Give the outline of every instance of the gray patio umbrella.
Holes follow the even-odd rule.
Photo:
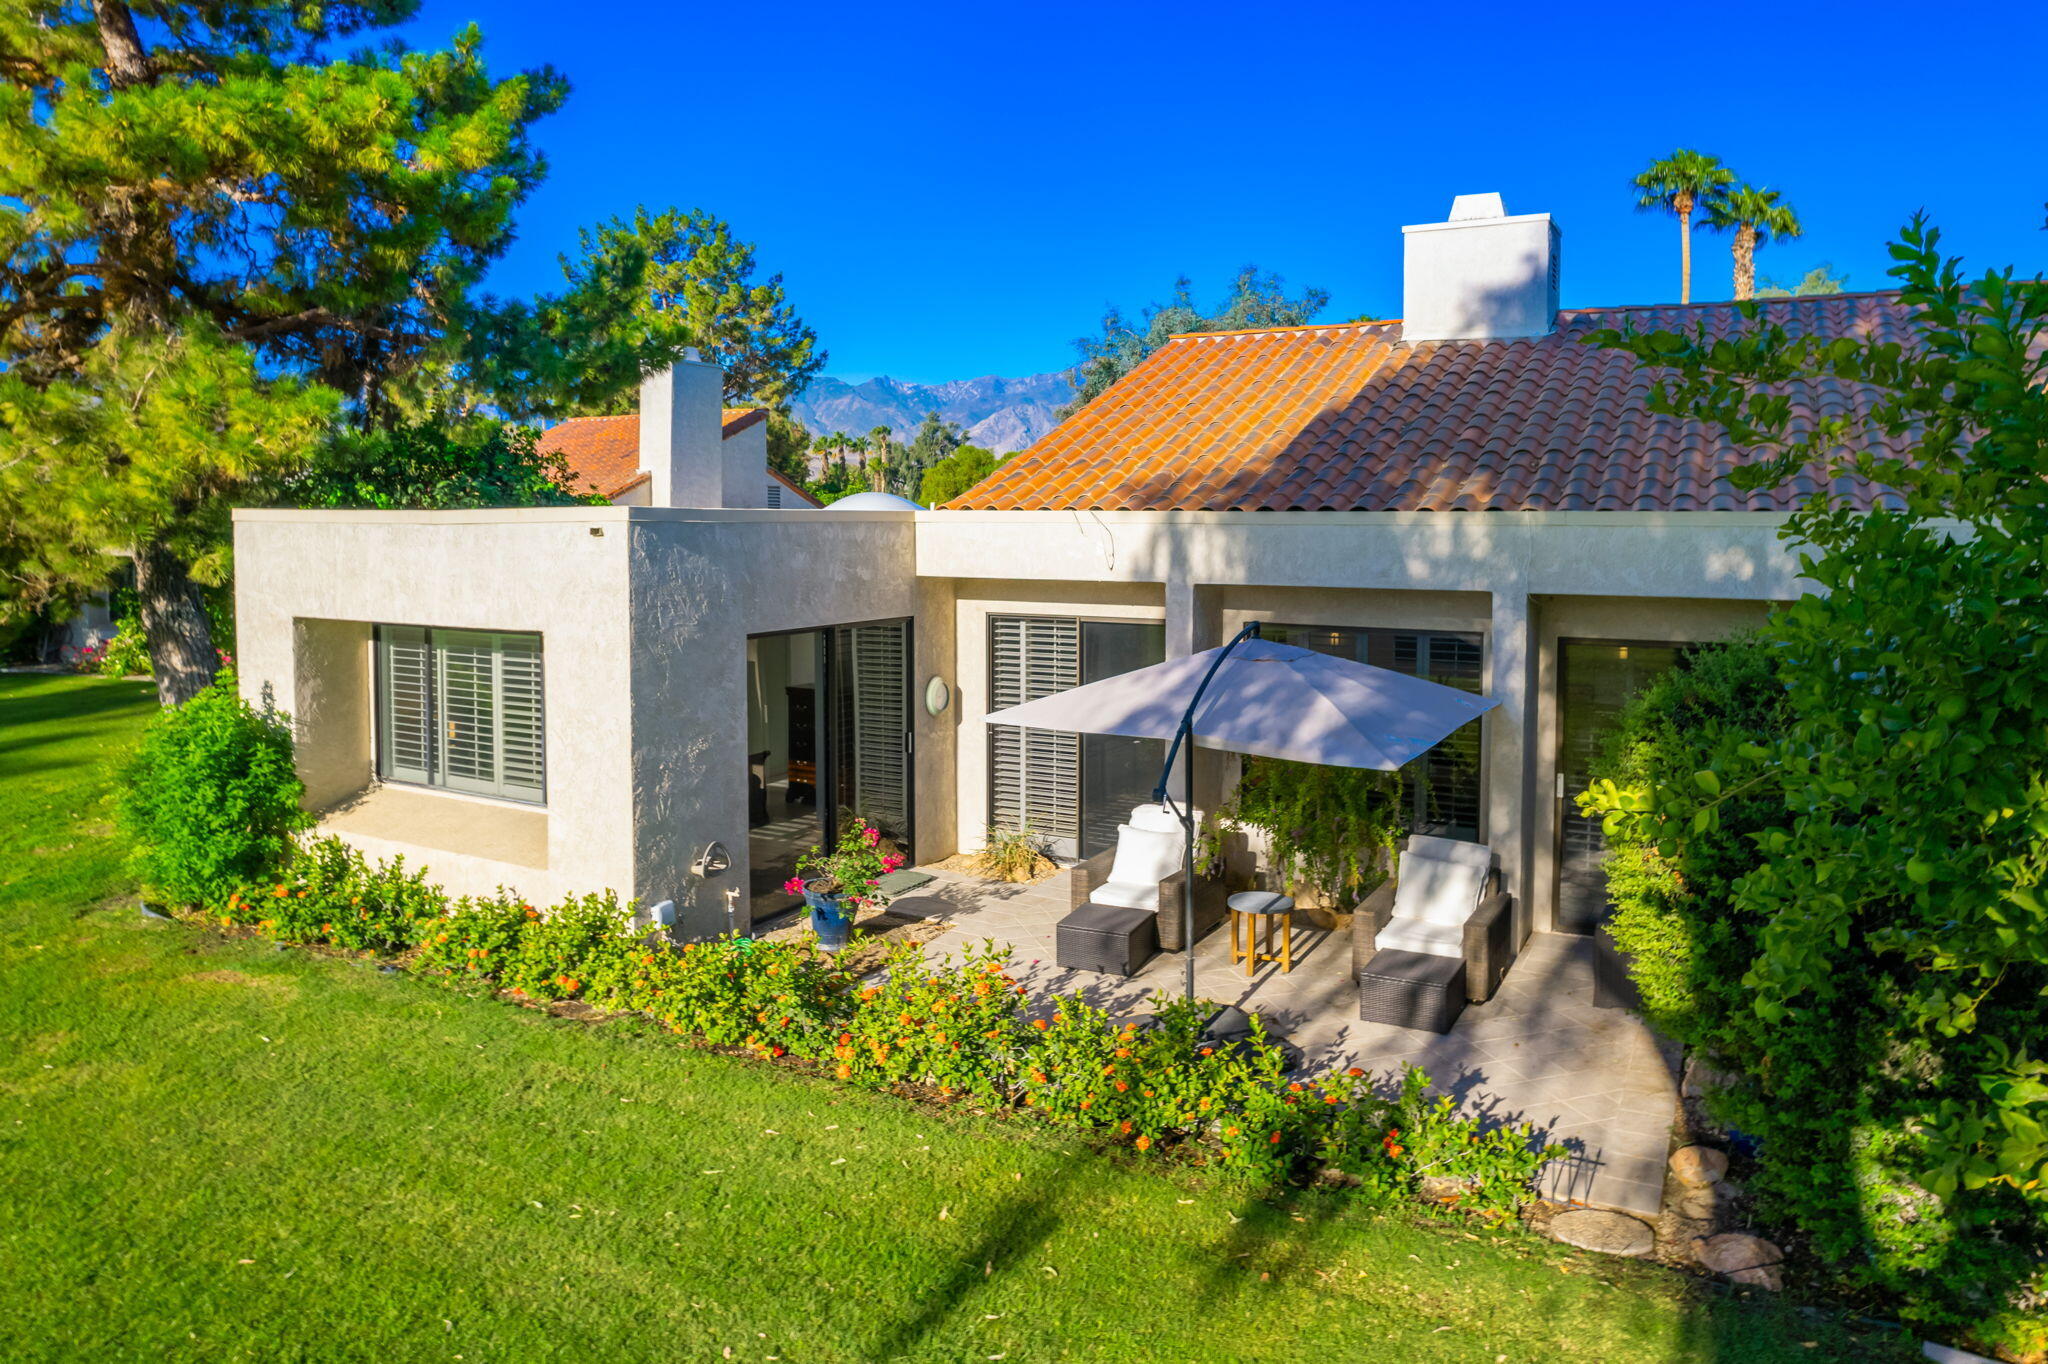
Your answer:
[[[1042,729],[1173,740],[1154,797],[1166,804],[1168,781],[1182,743],[1286,760],[1393,771],[1426,752],[1457,729],[1498,704],[1495,700],[1381,668],[1263,639],[1256,621],[1222,646],[1070,689],[986,715],[986,722]],[[1193,998],[1193,761],[1183,764],[1185,801],[1178,813],[1187,838],[1183,902],[1187,995]]]

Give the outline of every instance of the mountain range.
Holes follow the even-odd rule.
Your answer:
[[[829,375],[814,380],[791,406],[792,412],[814,436],[837,432],[863,436],[877,426],[887,425],[895,437],[909,439],[931,410],[963,429],[966,442],[1002,455],[1024,448],[1053,428],[1060,408],[1071,401],[1075,392],[1067,372],[1059,371],[1014,378],[990,376],[923,386],[880,375],[855,384]]]

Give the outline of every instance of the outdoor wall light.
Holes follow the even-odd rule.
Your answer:
[[[951,695],[949,686],[943,678],[935,675],[929,679],[925,691],[924,703],[929,715],[935,717],[941,714],[950,703]]]

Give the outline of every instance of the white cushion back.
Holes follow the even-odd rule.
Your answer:
[[[1164,805],[1149,803],[1139,805],[1133,809],[1128,821],[1129,826],[1140,830],[1181,834],[1183,827],[1178,817]]]
[[[1465,862],[1453,862],[1416,854],[1412,848],[1400,860],[1393,917],[1417,919],[1441,926],[1462,926],[1478,909],[1486,872]]]
[[[1180,870],[1184,855],[1184,832],[1177,829],[1171,832],[1141,829],[1125,824],[1119,827],[1117,848],[1107,881],[1125,885],[1154,884]]]
[[[1492,850],[1485,844],[1425,835],[1412,835],[1407,842],[1407,853],[1450,862],[1472,865],[1483,873],[1491,868]]]

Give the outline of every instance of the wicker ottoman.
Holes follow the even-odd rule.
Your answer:
[[[1388,949],[1377,952],[1359,971],[1359,1015],[1362,1020],[1443,1033],[1449,1031],[1465,1005],[1465,964],[1462,958]]]
[[[1087,903],[1072,911],[1056,925],[1056,961],[1059,967],[1128,976],[1138,971],[1158,950],[1156,915],[1147,910]]]

